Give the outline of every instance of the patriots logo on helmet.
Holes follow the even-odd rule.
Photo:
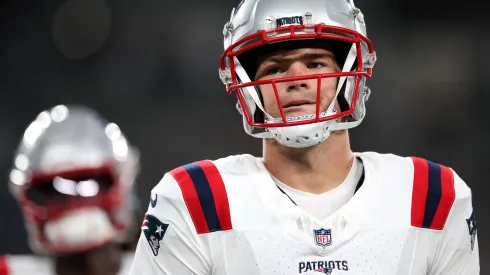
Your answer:
[[[168,227],[168,224],[163,223],[154,216],[147,214],[144,220],[141,228],[145,236],[154,255],[154,256],[158,256],[160,246],[160,242],[163,238],[165,234]]]
[[[331,275],[333,270],[330,268],[319,268],[321,269],[316,269],[315,272],[324,274]]]

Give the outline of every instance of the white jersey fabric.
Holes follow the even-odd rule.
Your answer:
[[[315,194],[295,189],[281,182],[271,175],[276,185],[290,197],[292,201],[303,210],[318,219],[324,219],[326,218],[335,212],[342,206],[350,200],[354,194],[361,178],[363,171],[362,162],[357,158],[354,159],[351,169],[346,178],[339,186],[332,190],[319,194]]]
[[[192,274],[209,275],[295,274],[404,275],[479,275],[478,243],[470,189],[452,169],[420,158],[409,158],[368,152],[355,154],[363,163],[364,177],[351,199],[325,218],[318,218],[297,206],[278,187],[264,166],[261,158],[245,155],[232,156],[214,161],[201,161],[182,166],[165,174],[160,183],[152,190],[151,201],[142,226],[142,231],[130,275],[188,275]]]
[[[49,258],[41,256],[33,255],[5,255],[0,257],[0,275],[56,275],[55,270],[53,263]],[[117,275],[127,275],[130,270],[134,255],[133,253],[124,253],[122,258],[121,267]]]

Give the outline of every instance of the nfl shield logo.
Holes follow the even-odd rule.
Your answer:
[[[331,229],[324,229],[322,228],[318,230],[314,230],[315,245],[316,244],[323,247],[325,247],[331,245],[332,242]]]

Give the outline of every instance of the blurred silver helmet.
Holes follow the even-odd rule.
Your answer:
[[[138,151],[130,145],[116,124],[107,122],[94,111],[82,106],[71,106],[59,105],[49,110],[41,112],[26,130],[15,154],[13,169],[10,174],[10,190],[20,205],[28,231],[30,246],[35,252],[53,254],[82,252],[107,243],[120,241],[135,222],[132,212],[133,206],[133,185],[139,169],[139,158]]]
[[[247,133],[257,138],[274,138],[283,146],[301,148],[315,145],[327,139],[332,131],[352,128],[360,124],[365,116],[365,103],[371,91],[365,85],[366,79],[371,77],[376,55],[366,33],[366,27],[363,14],[354,4],[353,0],[304,0],[300,1],[284,0],[242,0],[238,6],[232,11],[230,20],[224,25],[224,52],[221,58],[219,73],[228,93],[235,91],[238,98],[237,109],[243,116],[243,124]],[[266,80],[254,81],[256,61],[261,53],[295,47],[325,47],[332,48],[341,72],[276,78]],[[278,98],[277,83],[310,79],[316,79],[318,88],[323,78],[338,77],[336,97],[325,111],[320,109],[320,100],[317,100],[316,112],[306,116],[286,117]],[[277,99],[281,115],[280,117],[273,117],[265,111],[259,85],[272,85]],[[340,110],[334,109],[335,101],[340,105]],[[319,99],[320,88],[316,97]]]

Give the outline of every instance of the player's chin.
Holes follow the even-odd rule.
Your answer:
[[[310,104],[306,105],[296,106],[284,108],[284,113],[286,117],[292,117],[290,118],[297,117],[308,116],[315,115],[316,113],[316,105]]]

